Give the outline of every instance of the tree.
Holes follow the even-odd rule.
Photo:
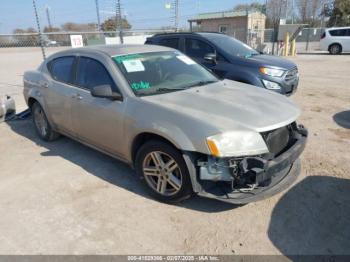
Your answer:
[[[304,24],[308,24],[311,26],[316,26],[320,23],[321,19],[322,9],[323,11],[324,0],[298,0],[297,3],[297,7],[299,14],[300,21],[299,22]]]
[[[65,31],[70,32],[87,32],[96,31],[97,27],[97,24],[93,23],[89,23],[85,24],[83,23],[81,24],[79,23],[68,22],[64,24],[60,27]]]
[[[348,0],[335,0],[333,4],[330,9],[330,18],[327,25],[330,27],[335,26],[349,26],[350,24],[350,1]]]
[[[18,28],[14,30],[13,29],[13,34],[15,34],[14,38],[18,43],[19,45],[24,46],[35,46],[39,44],[39,39],[37,33],[37,32],[34,28],[30,27],[26,29],[22,29]]]
[[[59,32],[62,30],[60,28],[54,27],[44,27],[43,32],[46,33]]]
[[[252,2],[254,3],[246,4],[240,4],[236,5],[233,9],[233,11],[259,11],[263,13],[266,13],[266,5],[258,2]]]
[[[44,27],[43,32],[46,33],[58,33],[56,34],[47,34],[45,37],[50,40],[58,42],[63,42],[67,40],[67,36],[58,32],[62,32],[61,28],[55,27]]]
[[[280,25],[280,20],[281,18],[283,13],[285,13],[286,5],[286,1],[284,0],[269,0],[267,3],[266,10],[267,10],[266,14],[270,25],[271,26],[275,29],[278,29],[279,23]]]
[[[101,29],[104,31],[117,31],[116,20],[115,16],[113,17],[109,18],[102,23],[101,25]],[[131,26],[127,19],[123,18],[122,21],[122,28],[125,29],[131,29]]]

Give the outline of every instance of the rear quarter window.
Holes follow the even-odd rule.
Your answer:
[[[347,29],[337,29],[335,30],[330,30],[329,32],[331,36],[346,36],[347,34]]]
[[[72,81],[72,70],[75,57],[71,56],[66,56],[68,57],[63,57],[57,58],[49,62],[48,67],[50,73],[52,77],[52,78],[58,81],[66,83],[71,83]]]

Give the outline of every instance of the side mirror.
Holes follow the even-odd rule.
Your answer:
[[[204,58],[205,60],[209,62],[214,63],[216,64],[217,62],[217,57],[215,53],[209,53],[205,55]]]
[[[122,96],[118,93],[112,91],[112,89],[110,85],[99,85],[101,86],[96,86],[91,89],[91,95],[95,97],[104,98],[108,98],[108,99],[121,101],[123,100]]]

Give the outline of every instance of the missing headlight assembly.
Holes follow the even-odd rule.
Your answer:
[[[200,195],[222,197],[222,200],[234,203],[242,203],[249,202],[248,198],[244,197],[245,200],[239,199],[243,194],[261,194],[263,198],[262,191],[270,192],[272,188],[279,191],[284,189],[286,184],[294,181],[298,173],[297,170],[301,165],[297,159],[303,150],[305,146],[307,135],[307,130],[302,126],[297,126],[294,122],[288,126],[267,132],[262,135],[268,147],[270,152],[262,155],[225,158],[219,158],[211,156],[207,156],[206,162],[202,157],[197,163],[199,167],[199,182],[203,187],[203,191],[199,193]],[[215,185],[219,190],[214,191]],[[286,183],[282,183],[282,181],[286,180]],[[284,179],[287,175],[288,179]]]

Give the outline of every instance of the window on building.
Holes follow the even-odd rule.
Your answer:
[[[228,30],[228,26],[226,25],[220,25],[219,28],[219,32],[222,33],[227,34]]]

